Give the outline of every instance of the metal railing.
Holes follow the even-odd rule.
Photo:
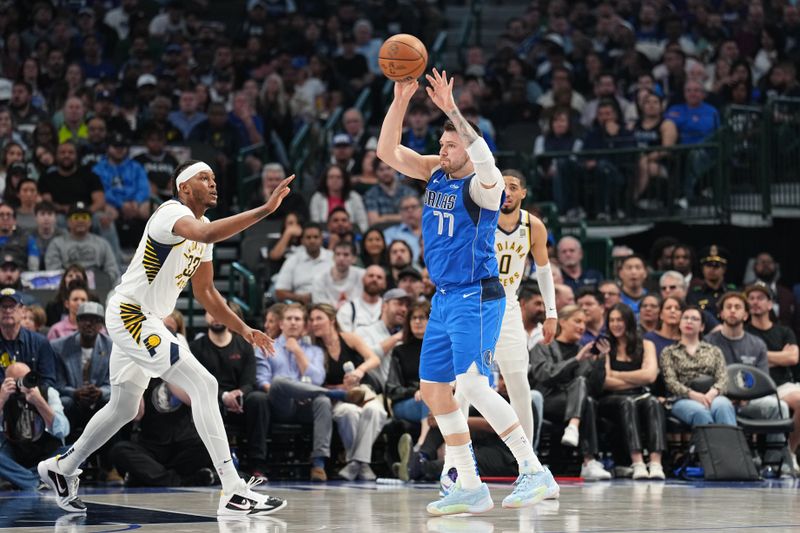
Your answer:
[[[260,298],[256,276],[248,269],[238,262],[233,262],[230,266],[230,270],[228,284],[228,298],[236,303],[241,307],[246,318],[251,319],[255,317],[260,311]]]

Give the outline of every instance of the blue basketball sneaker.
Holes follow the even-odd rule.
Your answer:
[[[547,473],[543,470],[535,473],[530,473],[520,474],[514,484],[514,491],[504,499],[501,505],[505,508],[519,508],[534,505],[544,500],[548,492],[547,481]]]
[[[484,482],[478,488],[471,490],[463,489],[460,484],[451,489],[447,495],[438,501],[432,502],[427,505],[427,512],[437,516],[457,514],[477,514],[487,512],[493,509],[494,505],[489,492],[488,486]]]
[[[546,475],[546,480],[547,490],[544,500],[557,500],[560,495],[560,488],[553,476],[548,467],[544,467],[544,471]]]

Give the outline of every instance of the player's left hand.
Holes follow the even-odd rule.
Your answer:
[[[544,322],[542,326],[542,331],[543,337],[542,344],[549,345],[554,339],[557,327],[557,318],[547,318]]]
[[[446,70],[440,74],[435,67],[432,71],[432,75],[425,75],[431,87],[426,87],[426,91],[429,96],[436,106],[444,112],[447,113],[455,109],[456,107],[453,95],[453,86],[454,80],[447,77]]]
[[[246,341],[255,346],[260,348],[269,356],[274,355],[274,340],[263,332],[249,327],[242,335]]]
[[[267,201],[266,205],[270,213],[275,212],[281,204],[283,200],[290,192],[289,185],[294,179],[295,175],[294,174],[281,181],[281,182],[274,190]]]

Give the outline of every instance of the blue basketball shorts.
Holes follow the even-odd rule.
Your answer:
[[[431,313],[424,336],[421,352],[419,374],[421,380],[440,383],[454,382],[456,375],[465,373],[473,363],[481,374],[490,377],[492,370],[496,344],[499,336],[505,309],[505,291],[497,278],[488,278],[478,282],[438,289],[432,300]]]

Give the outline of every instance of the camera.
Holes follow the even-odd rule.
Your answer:
[[[16,384],[17,389],[19,390],[24,387],[25,388],[30,389],[34,388],[38,386],[40,381],[39,378],[39,374],[35,371],[31,371],[22,377],[17,379]]]

